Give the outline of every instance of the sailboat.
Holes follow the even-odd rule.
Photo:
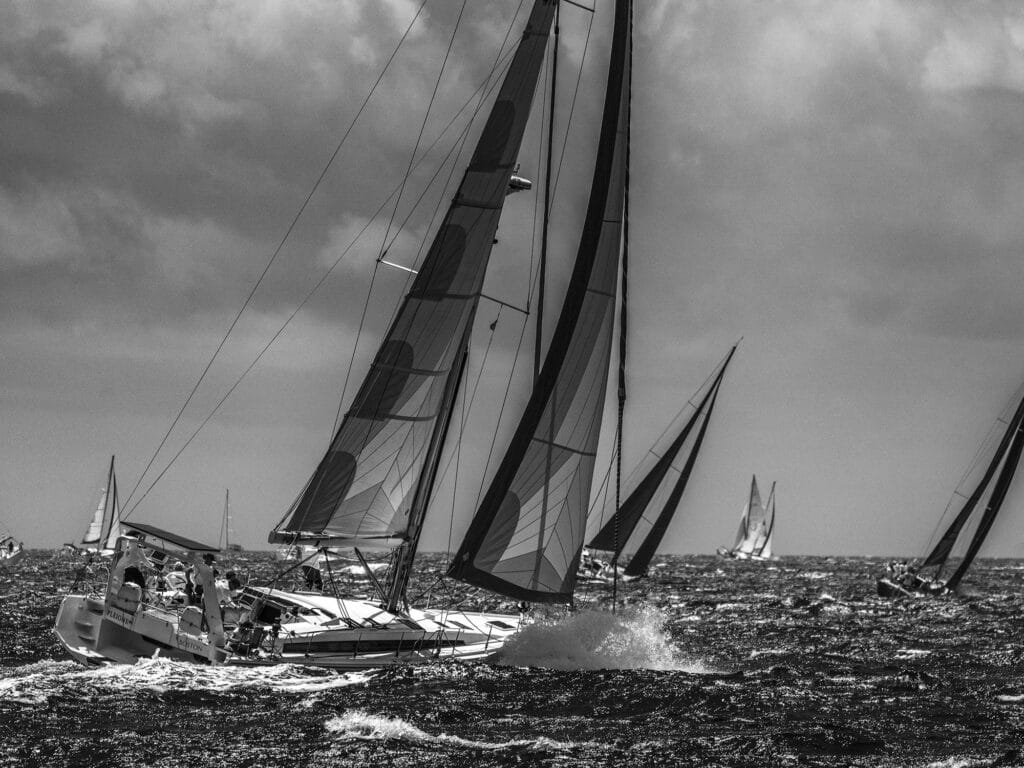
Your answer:
[[[679,505],[704,440],[725,372],[736,350],[735,344],[690,401],[692,412],[668,446],[658,453],[653,448],[649,454],[655,461],[645,473],[633,472],[640,477],[629,495],[588,544],[580,575],[588,579],[606,581],[614,577],[629,580],[645,576],[657,550]],[[648,531],[636,548],[627,566],[620,568],[618,562],[640,524],[653,507],[656,513]],[[686,445],[691,446],[681,469],[675,469],[674,463]],[[609,561],[605,563],[591,555],[595,549],[612,553]]]
[[[751,560],[772,560],[772,541],[775,519],[775,482],[772,483],[767,503],[762,505],[761,499],[755,475],[753,475],[748,500],[743,510],[735,542],[732,548],[719,547],[718,555],[732,559]]]
[[[230,491],[226,488],[225,495],[224,508],[222,518],[221,528],[218,542],[222,551],[231,552],[239,552],[243,550],[242,546],[235,542],[231,542],[230,539],[232,528],[232,522],[230,508]]]
[[[997,421],[997,425],[1006,424],[1005,430],[994,429],[979,451],[946,508],[947,512],[962,501],[962,506],[920,563],[911,565],[901,562],[890,563],[886,574],[877,580],[878,595],[885,597],[950,594],[956,592],[989,534],[1010,489],[1024,448],[1024,394],[1018,392],[1011,404]],[[954,556],[955,545],[962,539],[969,541],[961,557]],[[950,576],[943,578],[946,568],[953,568]],[[980,479],[974,473],[984,467]],[[967,533],[973,528],[973,532],[968,538]]]
[[[113,552],[117,538],[121,534],[120,521],[120,510],[115,469],[115,456],[111,456],[105,484],[100,490],[99,500],[87,527],[78,544],[72,543],[64,545],[70,550],[83,551],[88,553],[109,555]]]
[[[481,659],[492,656],[520,627],[524,616],[411,606],[407,591],[466,364],[475,316],[504,200],[509,191],[524,186],[513,175],[558,5],[557,0],[536,0],[464,176],[430,247],[325,455],[289,510],[268,537],[271,543],[326,548],[391,549],[391,566],[382,580],[371,574],[375,595],[364,599],[246,586],[239,600],[242,615],[236,627],[224,626],[215,587],[211,548],[148,524],[132,523],[135,535],[120,537],[104,595],[71,595],[62,602],[55,629],[69,654],[81,663],[130,662],[157,654],[178,659],[237,664],[297,663],[351,669],[442,658]],[[516,430],[446,574],[516,601],[571,603],[583,540],[610,366],[620,260],[625,269],[632,11],[631,0],[615,0],[611,51],[595,167],[579,247],[557,323]],[[150,587],[157,556],[190,562],[201,597],[180,611],[161,604]]]

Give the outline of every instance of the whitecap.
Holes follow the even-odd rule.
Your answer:
[[[378,740],[397,740],[416,743],[433,743],[489,750],[499,750],[513,748],[522,748],[549,751],[566,751],[579,745],[570,742],[561,742],[543,737],[530,740],[515,740],[503,742],[486,742],[470,740],[446,734],[431,734],[402,719],[371,714],[361,710],[352,710],[329,720],[325,723],[326,730],[339,739]]]

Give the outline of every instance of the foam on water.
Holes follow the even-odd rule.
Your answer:
[[[666,616],[654,607],[615,613],[604,611],[586,610],[556,619],[545,619],[524,627],[506,643],[496,663],[508,666],[539,667],[564,670],[575,669],[641,669],[674,670],[702,673],[710,671],[702,665],[683,660],[665,629]]]
[[[552,751],[562,751],[574,748],[576,744],[556,741],[542,737],[536,739],[499,742],[484,742],[464,739],[460,737],[444,734],[433,735],[400,718],[394,718],[371,714],[361,710],[352,710],[326,721],[325,727],[328,732],[340,739],[379,740],[398,740],[416,743],[431,743],[490,750],[499,750],[513,748]]]
[[[375,675],[374,670],[342,673],[292,665],[281,665],[249,667],[201,665],[156,658],[139,660],[135,665],[108,665],[92,668],[84,668],[71,661],[46,661],[9,669],[6,677],[0,679],[0,699],[27,704],[44,704],[53,695],[73,690],[106,693],[131,690],[161,693],[172,691],[195,691],[230,692],[240,689],[263,687],[284,693],[311,693],[363,683]]]

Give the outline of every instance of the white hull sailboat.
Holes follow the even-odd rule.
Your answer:
[[[720,547],[717,552],[721,556],[730,559],[764,561],[773,559],[772,544],[775,519],[775,483],[772,484],[767,503],[762,505],[755,475],[752,479],[749,497],[742,514],[735,542],[732,548]]]
[[[374,594],[366,598],[250,586],[228,596],[213,572],[211,548],[151,526],[125,521],[132,534],[120,537],[104,594],[68,596],[61,606],[55,630],[71,656],[84,663],[129,662],[154,655],[226,664],[298,663],[349,669],[444,658],[481,659],[492,656],[521,625],[522,615],[421,608],[410,605],[407,589],[465,369],[478,304],[505,196],[526,184],[514,176],[523,136],[558,6],[557,0],[535,0],[468,168],[432,243],[324,457],[269,539],[273,544],[330,549],[391,551],[386,574],[365,568]],[[446,575],[517,601],[571,603],[584,534],[610,365],[620,261],[625,270],[632,10],[630,0],[616,0],[604,109],[585,223],[562,309],[518,424]],[[168,589],[171,576],[178,577],[172,558],[189,565],[184,589]]]
[[[120,523],[121,510],[119,504],[117,482],[115,471],[115,457],[111,456],[105,485],[100,490],[99,500],[87,527],[78,544],[70,543],[64,545],[67,550],[92,554],[111,555],[121,532]]]

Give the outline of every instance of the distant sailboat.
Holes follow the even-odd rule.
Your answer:
[[[88,552],[109,554],[113,552],[116,541],[121,532],[120,519],[120,510],[115,469],[115,457],[112,455],[105,484],[101,489],[98,504],[79,543],[67,545],[72,549]]]
[[[1024,447],[1024,395],[1018,392],[1011,404],[996,422],[1006,424],[1005,430],[991,432],[947,506],[947,512],[961,499],[963,504],[951,522],[946,526],[938,540],[919,564],[890,563],[887,574],[876,581],[879,596],[888,597],[916,594],[940,594],[956,592],[986,539],[1002,507],[1015,475]],[[954,549],[958,541],[971,527],[974,531],[961,557],[954,556]],[[947,566],[954,569],[944,580],[943,573]],[[985,467],[981,477],[974,482],[981,467]],[[971,489],[969,493],[960,491],[964,485]],[[1014,404],[1012,415],[1006,418]]]
[[[735,542],[732,548],[720,547],[717,554],[733,559],[754,560],[772,560],[772,542],[775,519],[775,483],[772,484],[767,503],[762,505],[761,499],[755,475],[753,476],[748,501],[743,510]]]
[[[228,488],[225,492],[225,499],[220,534],[218,542],[223,551],[227,551],[238,552],[243,551],[243,547],[239,544],[231,541],[232,523],[230,508],[230,493]]]
[[[588,544],[588,561],[584,561],[584,577],[606,580],[611,577],[610,568],[617,567],[620,556],[629,549],[629,542],[650,510],[656,515],[650,522],[651,527],[636,548],[627,566],[619,574],[627,580],[645,575],[679,505],[703,442],[726,370],[736,350],[735,344],[702,387],[689,402],[692,412],[672,441],[659,456],[652,449],[651,454],[656,460],[652,467],[642,476],[626,499]],[[611,551],[610,561],[607,565],[592,557],[591,550]],[[675,468],[674,463],[688,444],[689,451],[681,468]]]
[[[238,600],[249,621],[225,628],[208,561],[215,550],[149,525],[131,524],[144,540],[122,536],[104,596],[70,595],[61,604],[55,630],[71,656],[84,663],[129,662],[154,656],[243,664],[297,663],[342,668],[362,668],[443,658],[480,659],[493,655],[520,626],[523,614],[470,612],[455,606],[414,607],[406,597],[415,557],[455,413],[487,267],[506,195],[524,186],[513,175],[558,6],[557,0],[535,0],[469,165],[431,244],[325,454],[291,508],[270,534],[270,542],[292,546],[388,550],[393,554],[384,579],[370,573],[375,594],[366,599],[247,586]],[[620,270],[625,269],[632,16],[631,0],[616,0],[604,106],[582,233],[562,308],[517,427],[446,574],[514,601],[571,603],[583,542],[609,373]],[[152,603],[133,576],[147,568],[149,551],[192,560],[204,602],[174,614]]]

